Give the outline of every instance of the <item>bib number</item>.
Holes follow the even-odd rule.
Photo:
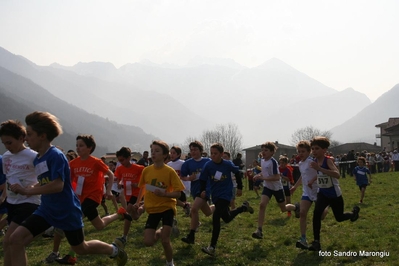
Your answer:
[[[82,193],[84,183],[84,179],[86,179],[82,176],[78,176],[77,184],[76,188],[75,193],[80,196]]]
[[[332,180],[330,176],[323,174],[318,174],[317,179],[317,181],[319,188],[329,188],[333,186]]]
[[[126,195],[131,196],[132,194],[132,182],[130,181],[126,181],[126,186],[125,191],[126,189]]]

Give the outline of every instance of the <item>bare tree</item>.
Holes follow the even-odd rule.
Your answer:
[[[232,158],[235,158],[238,152],[242,151],[242,136],[239,130],[237,125],[232,123],[224,125],[217,125],[214,129],[208,130],[203,131],[199,138],[191,137],[191,136],[186,139],[184,145],[188,150],[189,143],[195,140],[199,140],[203,144],[204,148],[204,152],[209,153],[210,148],[212,144],[217,143],[221,143],[224,147],[226,151],[230,152]]]
[[[205,130],[202,134],[200,140],[204,146],[204,151],[209,152],[210,146],[214,143],[218,142],[222,144],[226,151],[230,152],[232,158],[235,158],[236,154],[242,150],[242,136],[239,130],[237,124],[230,123],[226,125],[218,125],[212,130]]]
[[[291,136],[291,144],[295,146],[299,141],[304,140],[310,140],[317,136],[322,136],[326,137],[331,140],[332,133],[329,131],[322,131],[312,127],[314,126],[309,126],[302,128],[295,131]]]

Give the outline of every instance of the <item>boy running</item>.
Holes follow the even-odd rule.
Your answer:
[[[94,151],[96,147],[96,143],[92,135],[78,135],[76,139],[76,151],[79,156],[69,163],[70,167],[72,184],[75,188],[75,192],[80,200],[81,208],[84,215],[89,220],[96,230],[102,230],[109,224],[119,219],[122,220],[127,219],[131,222],[132,218],[123,207],[119,208],[118,212],[101,218],[98,212],[97,208],[101,203],[104,193],[104,175],[109,176],[109,181],[107,185],[105,194],[107,198],[111,199],[112,197],[111,189],[114,177],[112,172],[102,160],[91,155]],[[73,250],[72,250],[61,259],[54,259],[59,263],[73,265],[76,263],[77,259]]]
[[[210,183],[212,200],[215,205],[215,209],[213,213],[212,220],[213,228],[210,246],[201,248],[203,252],[211,256],[215,256],[215,250],[220,232],[220,218],[227,224],[231,221],[240,213],[245,212],[249,212],[252,214],[254,211],[246,200],[241,206],[234,210],[230,211],[230,202],[233,196],[233,192],[232,173],[234,173],[237,178],[237,196],[242,196],[242,183],[241,176],[239,173],[239,167],[235,166],[231,161],[222,159],[224,149],[221,143],[215,143],[210,147],[211,161],[205,164],[200,177],[200,192],[199,196],[204,200],[208,200],[206,190],[208,182]]]
[[[79,201],[72,188],[70,176],[70,169],[65,155],[58,149],[51,144],[52,140],[63,132],[57,118],[53,115],[49,113],[36,111],[28,115],[25,120],[27,127],[26,141],[32,149],[38,152],[38,156],[34,160],[35,171],[38,176],[38,184],[34,186],[24,187],[19,184],[14,184],[10,186],[10,190],[15,193],[28,196],[41,194],[41,204],[36,211],[18,226],[10,238],[11,261],[10,265],[24,266],[28,264],[25,249],[25,247],[31,243],[35,237],[43,232],[51,226],[62,229],[73,251],[80,255],[93,254],[103,254],[116,259],[118,266],[122,266],[126,264],[127,260],[127,255],[122,248],[114,244],[108,244],[97,240],[85,241],[84,238],[82,214]]]
[[[194,199],[194,203],[191,207],[191,217],[190,230],[189,234],[181,239],[184,242],[190,244],[194,244],[195,240],[195,234],[198,227],[200,223],[199,220],[199,210],[201,210],[206,216],[210,216],[213,212],[216,206],[212,205],[210,207],[205,199],[199,197],[200,192],[200,185],[199,178],[202,170],[205,164],[211,160],[208,158],[202,157],[203,150],[203,146],[201,142],[197,141],[192,141],[189,146],[192,158],[188,159],[182,166],[181,171],[182,180],[187,181],[191,181],[191,194]],[[207,189],[207,198],[209,198],[209,192]]]
[[[354,180],[355,178],[356,183],[359,187],[360,191],[360,199],[359,203],[362,204],[363,202],[364,197],[366,188],[371,182],[371,173],[369,169],[365,166],[366,161],[364,157],[358,157],[357,161],[358,165],[353,170]]]
[[[281,180],[283,187],[285,198],[285,203],[287,204],[291,204],[291,194],[290,190],[291,186],[294,182],[292,172],[292,167],[288,165],[288,158],[284,156],[279,158],[279,171],[281,176]],[[288,211],[287,214],[288,217],[291,217],[291,211]]]
[[[272,142],[267,142],[261,145],[261,149],[263,158],[261,162],[261,166],[262,172],[254,176],[254,180],[263,180],[263,190],[259,209],[258,224],[257,230],[252,234],[252,238],[263,239],[263,234],[262,229],[264,222],[266,212],[266,208],[269,202],[273,195],[274,195],[279,206],[282,212],[288,211],[292,211],[296,210],[296,206],[291,204],[285,204],[285,200],[283,188],[281,181],[281,177],[278,168],[278,164],[276,160],[272,157],[277,149],[276,145]]]
[[[307,215],[310,208],[313,202],[317,201],[317,192],[318,188],[317,183],[314,183],[315,178],[317,175],[317,171],[309,166],[314,160],[310,157],[311,147],[309,141],[303,140],[296,145],[299,160],[299,170],[301,175],[295,184],[291,189],[291,193],[294,193],[297,187],[302,184],[302,195],[300,203],[296,203],[297,208],[295,213],[295,217],[300,218],[300,231],[301,235],[300,239],[296,243],[296,247],[303,249],[308,249],[308,243],[306,238],[307,220]],[[326,216],[328,210],[327,206],[324,211],[322,219]]]
[[[142,177],[139,182],[140,192],[134,208],[139,209],[142,198],[145,193],[144,202],[145,209],[149,215],[145,225],[144,238],[144,244],[147,246],[153,246],[160,238],[164,250],[167,266],[173,266],[173,251],[170,239],[173,223],[173,219],[176,214],[176,198],[179,198],[184,188],[184,186],[175,170],[164,164],[164,162],[169,153],[169,147],[164,141],[153,141],[151,145],[151,156],[153,164],[145,168],[142,173]],[[162,227],[157,230],[158,224],[162,219]]]
[[[356,205],[351,212],[344,213],[344,202],[338,180],[340,178],[340,174],[333,161],[325,156],[327,150],[330,145],[328,138],[324,137],[315,137],[310,142],[312,151],[315,161],[311,162],[310,167],[317,171],[317,183],[319,187],[317,195],[317,200],[315,206],[313,220],[313,226],[314,240],[308,250],[317,251],[321,250],[320,239],[321,221],[323,213],[326,207],[330,206],[334,214],[336,221],[341,222],[349,219],[353,222],[358,220],[360,208]]]
[[[115,173],[115,177],[119,179],[121,184],[123,184],[124,189],[123,189],[125,196],[127,204],[127,211],[131,216],[134,220],[138,220],[141,215],[144,211],[142,207],[136,210],[133,206],[137,201],[138,196],[140,191],[139,184],[144,166],[132,163],[131,158],[131,152],[130,148],[126,147],[122,147],[119,151],[116,152],[116,156],[120,164],[120,166],[116,169]],[[126,245],[128,233],[131,225],[131,220],[125,220],[123,233],[122,237],[116,239],[116,241],[120,241],[121,245]]]
[[[4,260],[4,265],[11,265],[12,261],[11,236],[21,223],[35,211],[40,204],[40,195],[28,196],[17,193],[9,189],[11,185],[17,184],[23,188],[27,188],[34,186],[38,183],[33,162],[38,154],[24,145],[26,134],[26,130],[20,121],[9,120],[2,123],[0,129],[0,137],[2,142],[7,150],[3,155],[2,168],[7,180],[7,187],[3,188],[2,198],[6,200],[8,212],[7,221],[9,226],[3,240]]]

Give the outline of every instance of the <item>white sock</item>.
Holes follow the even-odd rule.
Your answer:
[[[116,257],[118,253],[118,251],[119,251],[117,246],[113,244],[112,243],[113,251],[111,255],[111,258]]]
[[[166,261],[166,264],[169,266],[174,266],[173,260],[173,258],[171,262]]]

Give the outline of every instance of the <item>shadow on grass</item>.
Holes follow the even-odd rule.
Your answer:
[[[279,217],[281,218],[277,218],[269,220],[268,223],[271,225],[279,226],[283,226],[287,224],[286,223],[289,218],[285,217]]]
[[[324,261],[325,258],[321,256],[316,252],[313,252],[305,251],[298,254],[291,265],[295,266],[310,265],[308,266],[316,265],[320,265],[320,263]]]

